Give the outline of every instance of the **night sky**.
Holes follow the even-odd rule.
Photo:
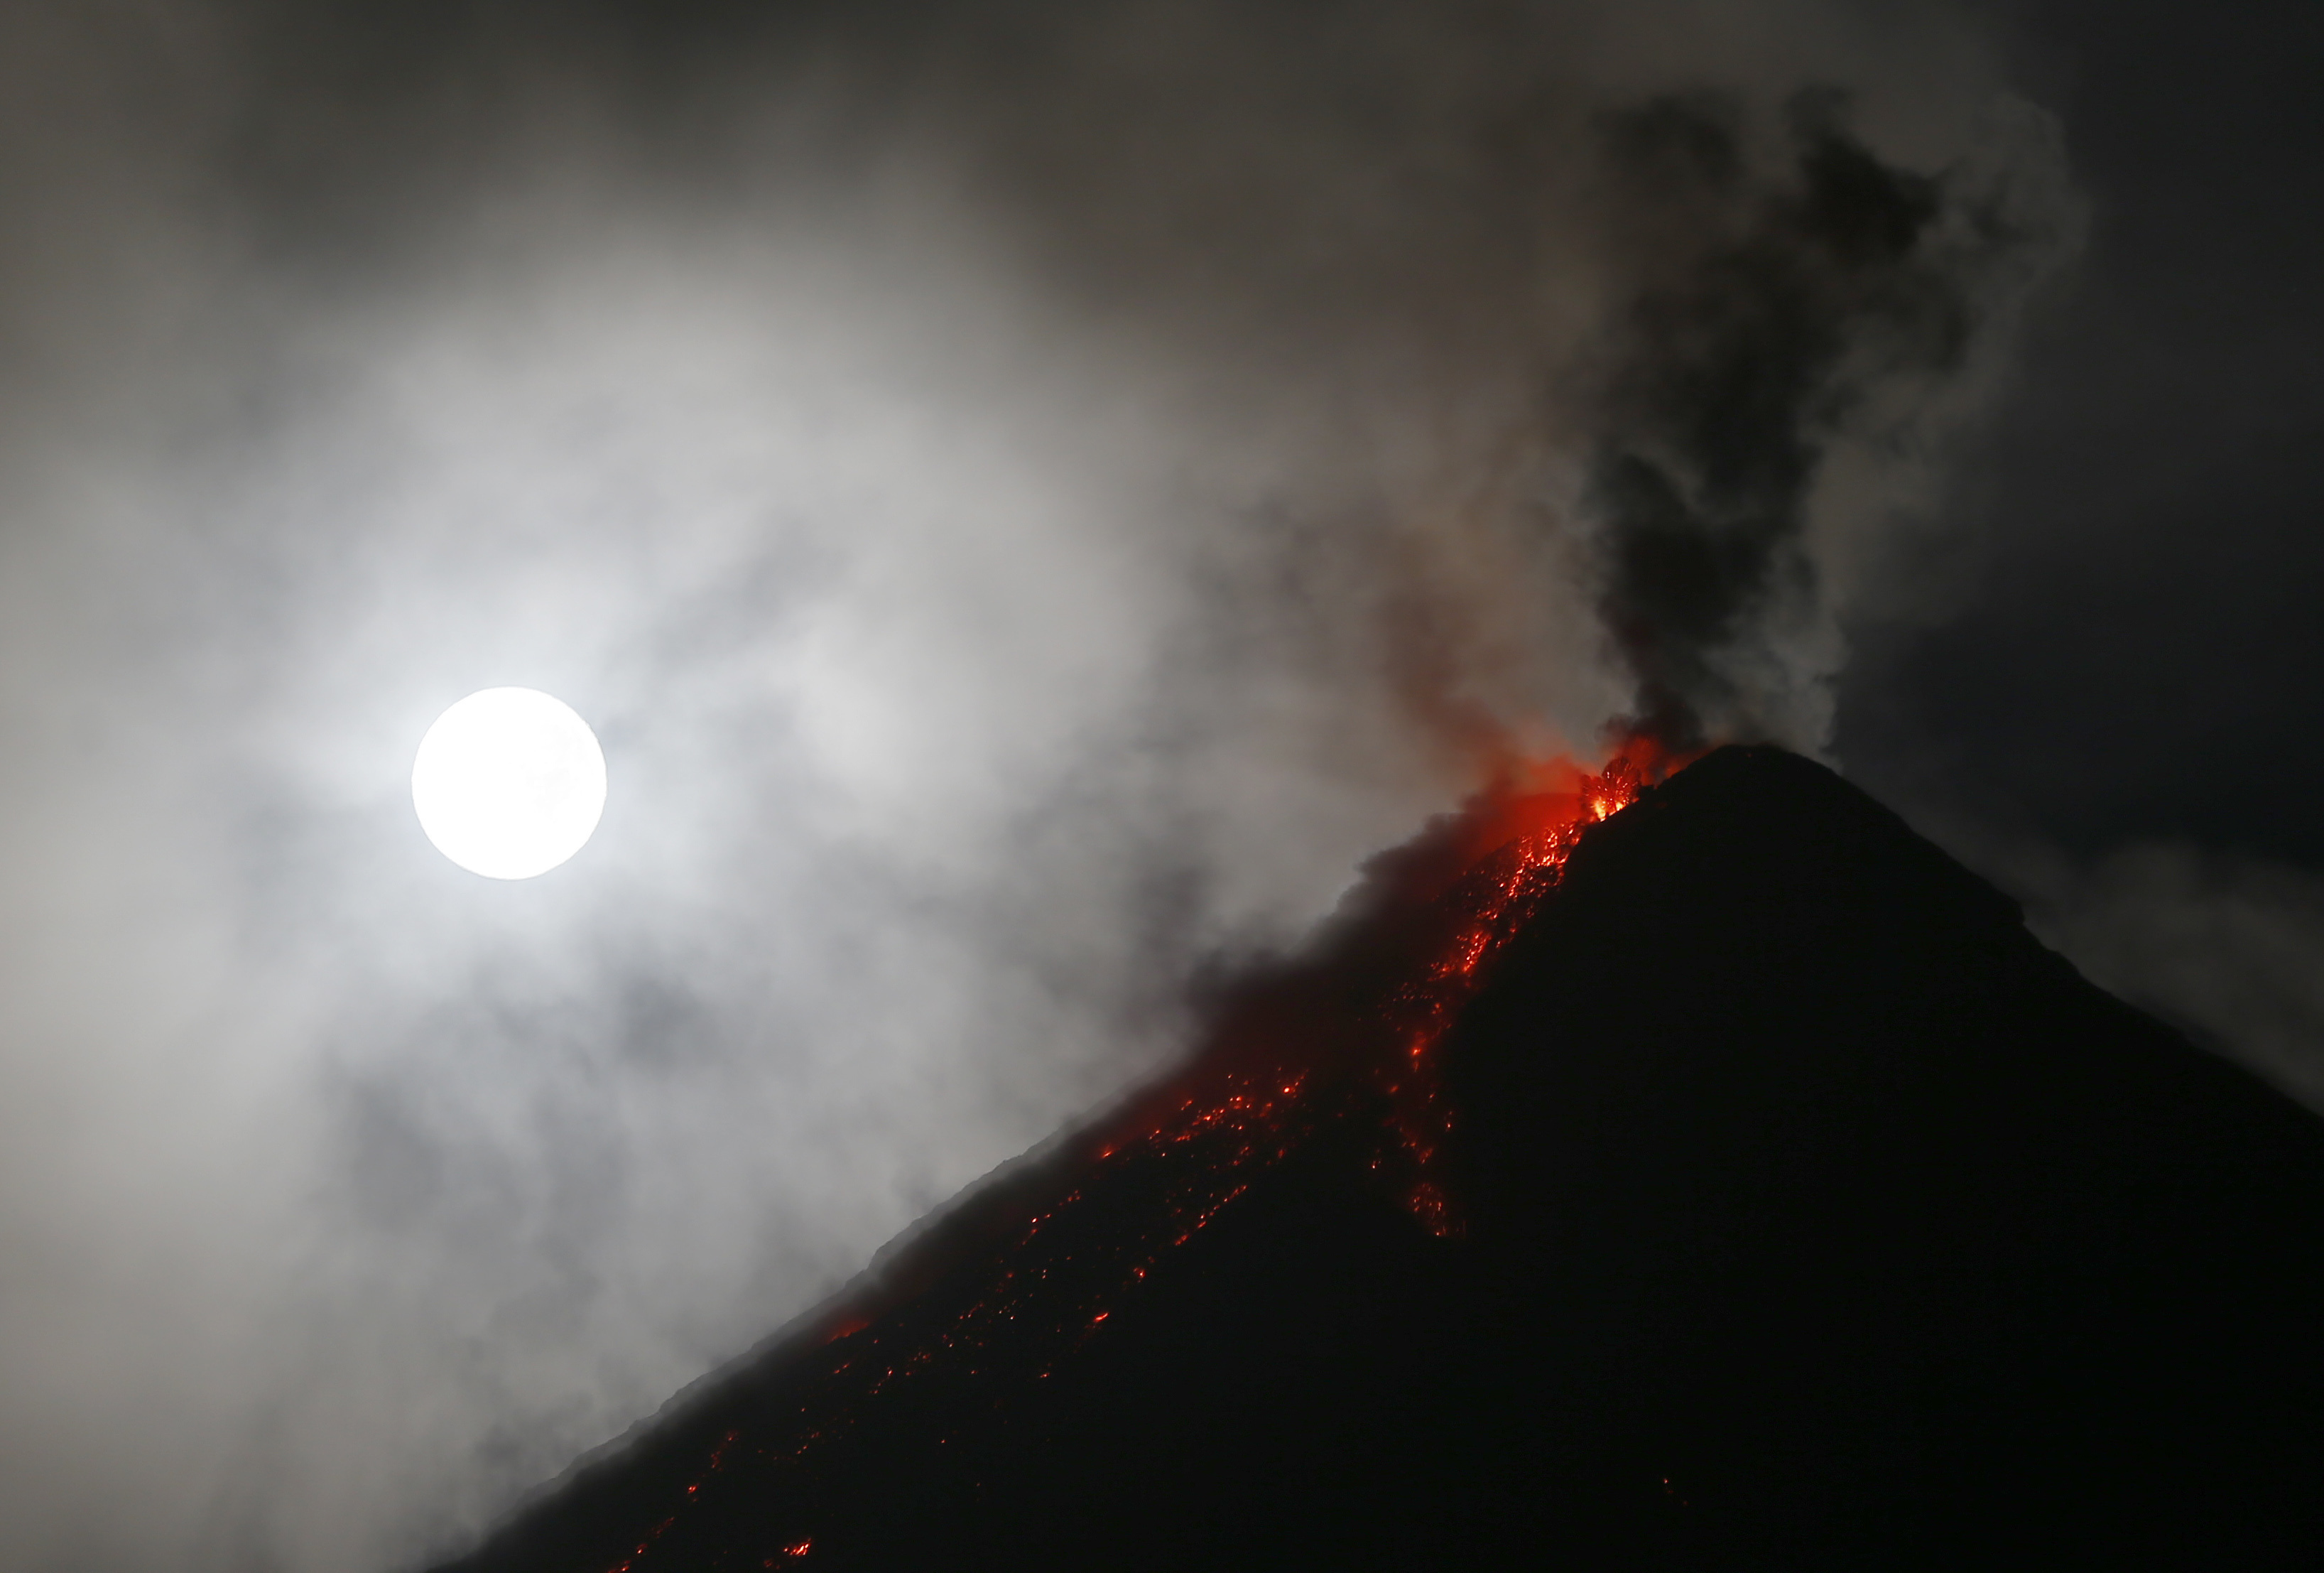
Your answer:
[[[2324,21],[2294,6],[2254,7],[2200,27],[2176,7],[2056,5],[2003,11],[2018,81],[2058,113],[2090,220],[2085,252],[2026,335],[2005,412],[1953,475],[1951,556],[1924,615],[1858,628],[1834,746],[1853,776],[2028,902],[2038,925],[2096,976],[2296,1087],[2312,1103],[2324,1098],[2323,832],[2311,805],[2324,758],[2324,474],[2316,454],[2324,394],[2315,370],[2324,327],[2313,284],[2324,258],[2312,122],[2302,108],[2324,72]]]
[[[2079,184],[2093,208],[2088,254],[2027,340],[2007,416],[1960,477],[1958,513],[1977,535],[1974,579],[1932,629],[1865,637],[1841,723],[1850,763],[1885,787],[1972,803],[2086,856],[2144,837],[2173,837],[2311,867],[2324,856],[2324,832],[2309,805],[2319,763],[2318,582],[2314,281],[2324,235],[2313,206],[2314,131],[2302,106],[2319,79],[2320,23],[2296,8],[2254,8],[2200,29],[2167,6],[2034,8],[2017,33],[2026,81],[2061,115]]]
[[[11,7],[0,31],[0,1568],[374,1569],[439,1550],[840,1282],[897,1229],[1180,1050],[1191,983],[1300,941],[1372,853],[1405,839],[1518,753],[1601,757],[1612,737],[1777,741],[1829,760],[2012,894],[2084,970],[2324,1108],[2324,573],[2319,133],[2324,18],[2310,6],[1694,5],[281,5],[110,2]],[[555,692],[598,730],[613,787],[595,841],[539,881],[488,884],[438,857],[411,816],[411,751],[447,705],[501,683]]]

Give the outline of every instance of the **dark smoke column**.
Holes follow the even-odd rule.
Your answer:
[[[2027,244],[1993,206],[1947,180],[1885,165],[1847,130],[1839,95],[1806,92],[1789,103],[1784,165],[1772,173],[1753,170],[1741,112],[1719,97],[1672,98],[1601,119],[1618,251],[1639,282],[1626,305],[1592,401],[1603,423],[1592,441],[1584,504],[1600,579],[1598,606],[1612,645],[1637,684],[1634,709],[1614,730],[1682,752],[1761,735],[1767,724],[1739,673],[1770,656],[1768,639],[1819,598],[1815,566],[1803,542],[1812,495],[1829,447],[1877,402],[1925,400],[1963,369],[2002,262]]]

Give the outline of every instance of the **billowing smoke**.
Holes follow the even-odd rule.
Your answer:
[[[835,1285],[914,1216],[1179,1050],[1186,978],[1305,933],[1353,875],[1513,751],[1592,753],[1609,716],[1658,734],[1821,739],[1840,609],[1875,610],[1954,430],[1992,384],[2006,323],[2066,215],[2052,131],[1947,14],[1846,6],[1102,4],[910,6],[146,5],[14,6],[0,42],[0,1567],[328,1570],[385,1567],[447,1544]],[[426,847],[405,791],[416,739],[453,699],[502,683],[553,691],[598,727],[613,783],[598,839],[540,881],[488,887]]]
[[[1583,510],[1597,524],[1598,612],[1637,689],[1635,708],[1618,726],[1680,751],[1770,736],[1811,746],[1820,742],[1831,632],[1810,519],[1828,449],[1854,438],[1911,445],[1945,383],[1965,371],[1978,336],[2016,302],[2009,281],[2053,256],[2063,212],[2050,202],[2028,213],[2018,192],[1983,186],[1975,170],[1925,174],[1886,163],[1849,131],[1839,95],[1808,89],[1787,102],[1781,166],[1755,178],[1738,105],[1722,97],[1672,98],[1608,115],[1605,130],[1626,273],[1637,291],[1619,307],[1609,358],[1588,410],[1596,433]]]

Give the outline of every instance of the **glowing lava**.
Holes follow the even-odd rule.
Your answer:
[[[673,1525],[723,1480],[748,1475],[765,1491],[769,1474],[797,1468],[886,1393],[941,1371],[953,1384],[981,1383],[1000,1365],[1043,1379],[1103,1328],[1122,1298],[1325,1125],[1374,1133],[1371,1165],[1421,1224],[1442,1237],[1460,1233],[1459,1213],[1435,1170],[1453,1119],[1436,1050],[1500,954],[1557,885],[1584,832],[1637,800],[1646,782],[1628,757],[1593,774],[1564,763],[1511,770],[1505,782],[1370,868],[1356,909],[1337,919],[1314,956],[1263,974],[1222,1002],[1202,1051],[1184,1073],[1090,1132],[1074,1188],[1047,1202],[979,1259],[952,1264],[877,1304],[860,1301],[825,1332],[831,1360],[779,1436],[728,1431],[706,1459],[706,1470],[611,1573],[638,1570]],[[810,1553],[813,1503],[786,1504],[766,1566]],[[974,1398],[945,1389],[967,1411]]]

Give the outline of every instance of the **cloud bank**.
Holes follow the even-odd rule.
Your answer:
[[[2071,227],[2052,129],[1948,16],[1821,6],[1155,5],[802,8],[770,20],[711,7],[120,5],[20,7],[0,24],[0,1563],[21,1568],[361,1569],[438,1550],[834,1285],[918,1213],[1171,1055],[1191,974],[1299,937],[1352,875],[1515,749],[1596,751],[1605,725],[1822,743],[1841,612],[1877,602],[1956,426],[1992,389],[2015,306]],[[427,848],[406,796],[411,748],[444,706],[503,683],[555,692],[598,727],[613,782],[597,840],[539,882],[488,885]]]

